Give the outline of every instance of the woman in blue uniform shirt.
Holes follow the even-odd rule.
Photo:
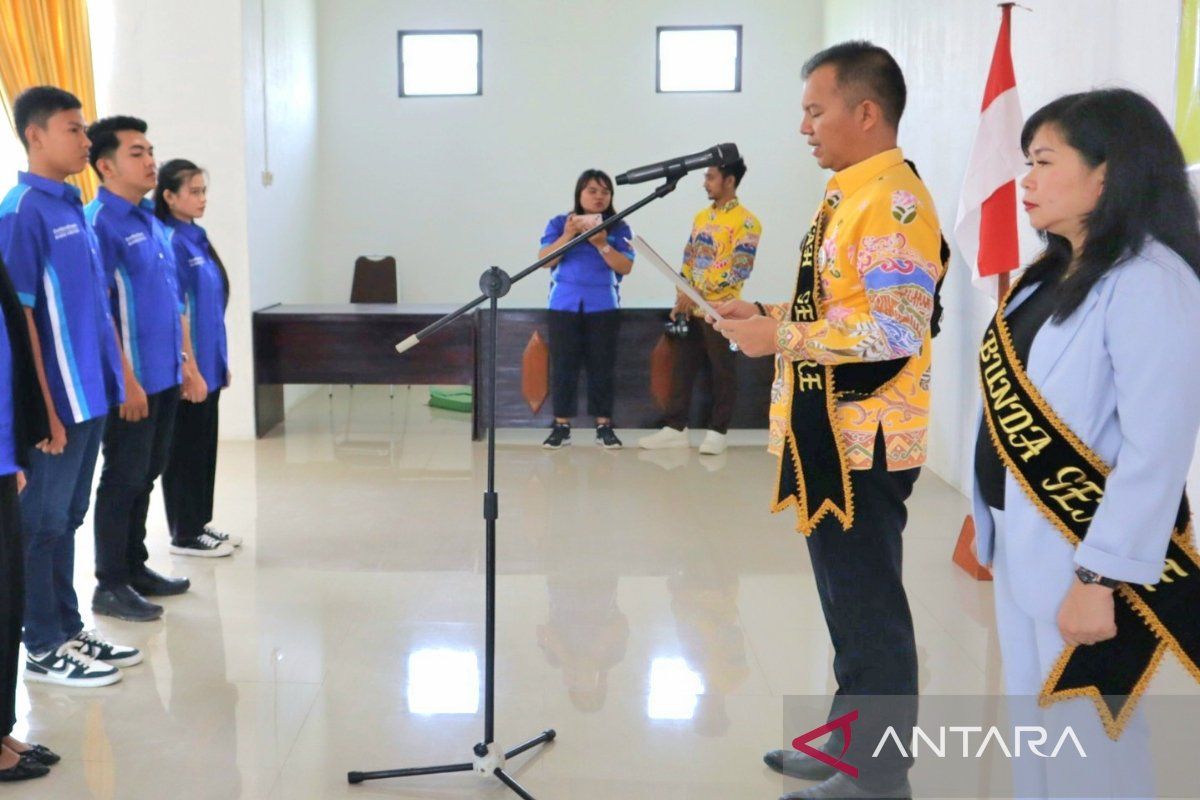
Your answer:
[[[571,420],[576,414],[578,375],[581,365],[587,372],[588,413],[595,418],[597,444],[607,449],[619,449],[622,445],[613,428],[614,377],[620,318],[619,281],[632,270],[634,253],[628,241],[633,235],[629,227],[624,222],[596,235],[546,266],[553,269],[549,297],[551,376],[551,390],[555,419],[552,430],[542,446],[554,450],[570,444]],[[588,169],[579,176],[575,187],[573,212],[552,217],[542,233],[540,258],[617,213],[613,207],[613,182],[603,170]]]
[[[228,386],[230,378],[224,317],[230,286],[225,268],[209,242],[205,230],[194,222],[206,212],[207,186],[204,171],[190,161],[176,158],[161,167],[154,197],[156,215],[167,225],[177,264],[179,286],[191,329],[191,339],[198,367],[210,391],[204,399],[184,397],[178,409],[171,456],[163,477],[164,499],[174,554],[216,558],[230,555],[241,540],[211,528],[218,438],[218,406],[222,387]]]

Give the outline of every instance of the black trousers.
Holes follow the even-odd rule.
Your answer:
[[[0,626],[0,729],[0,737],[10,735],[16,723],[15,713],[16,691],[20,662],[19,655],[24,607],[24,548],[16,478],[14,474],[0,477]]]
[[[149,556],[145,546],[147,516],[154,483],[166,467],[180,398],[180,387],[176,386],[149,396],[149,416],[137,422],[121,420],[117,407],[109,413],[102,443],[103,465],[96,495],[95,514],[96,575],[101,589],[129,583],[132,576],[142,570]]]
[[[834,648],[834,672],[838,687],[830,712],[829,721],[858,708],[860,712],[845,760],[859,768],[863,786],[883,788],[903,778],[913,761],[888,746],[877,759],[870,757],[889,726],[893,726],[906,743],[917,717],[917,659],[912,616],[902,581],[902,535],[907,519],[906,503],[921,469],[888,472],[883,434],[878,432],[872,469],[850,473],[856,509],[853,527],[846,531],[834,518],[827,516],[807,540],[820,600]],[[840,738],[833,751],[840,753]]]
[[[180,402],[177,409],[173,441],[167,466],[162,481],[165,509],[172,542],[178,545],[186,544],[195,540],[212,520],[218,441],[218,409],[220,390],[211,391],[203,403]]]
[[[726,433],[733,415],[737,392],[735,352],[730,349],[729,342],[704,319],[693,317],[689,321],[688,337],[676,342],[670,404],[665,419],[666,425],[677,430],[687,427],[690,416],[692,393],[696,376],[706,359],[711,370],[712,402],[707,428],[718,433]]]
[[[620,321],[620,310],[589,313],[550,310],[549,315],[549,327],[551,363],[551,384],[554,415],[559,418],[570,419],[577,414],[578,375],[581,366],[586,367],[588,413],[595,417],[611,417],[613,413],[616,352]]]

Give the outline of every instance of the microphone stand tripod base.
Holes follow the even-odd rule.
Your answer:
[[[535,747],[552,742],[556,737],[556,730],[550,729],[506,752],[495,742],[489,744],[479,743],[473,748],[474,761],[453,764],[372,772],[350,771],[347,776],[349,784],[358,784],[368,780],[373,780],[472,771],[481,776],[494,776],[524,800],[536,799],[505,771],[507,761]]]

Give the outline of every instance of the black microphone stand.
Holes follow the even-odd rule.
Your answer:
[[[650,194],[512,276],[494,265],[482,274],[479,284],[483,293],[477,298],[431,324],[397,346],[398,351],[403,352],[487,301],[490,311],[485,369],[488,396],[485,419],[488,431],[487,452],[487,486],[483,505],[486,539],[485,661],[484,678],[484,737],[473,749],[474,761],[435,766],[368,772],[350,771],[347,777],[350,784],[357,784],[369,780],[474,771],[481,775],[492,775],[525,800],[536,800],[505,769],[507,760],[555,739],[556,733],[552,728],[508,751],[496,746],[494,738],[494,683],[496,595],[496,524],[499,514],[499,495],[495,487],[495,439],[498,312],[498,300],[509,292],[512,285],[540,269],[596,234],[609,228],[651,202],[672,192],[687,170],[681,163],[667,166],[664,182]]]

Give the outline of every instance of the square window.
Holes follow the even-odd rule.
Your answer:
[[[399,93],[400,97],[482,95],[482,32],[478,30],[449,30],[445,31],[398,31],[399,64]]]
[[[657,91],[661,93],[674,92],[741,92],[742,26],[693,26],[661,27],[657,28]]]

